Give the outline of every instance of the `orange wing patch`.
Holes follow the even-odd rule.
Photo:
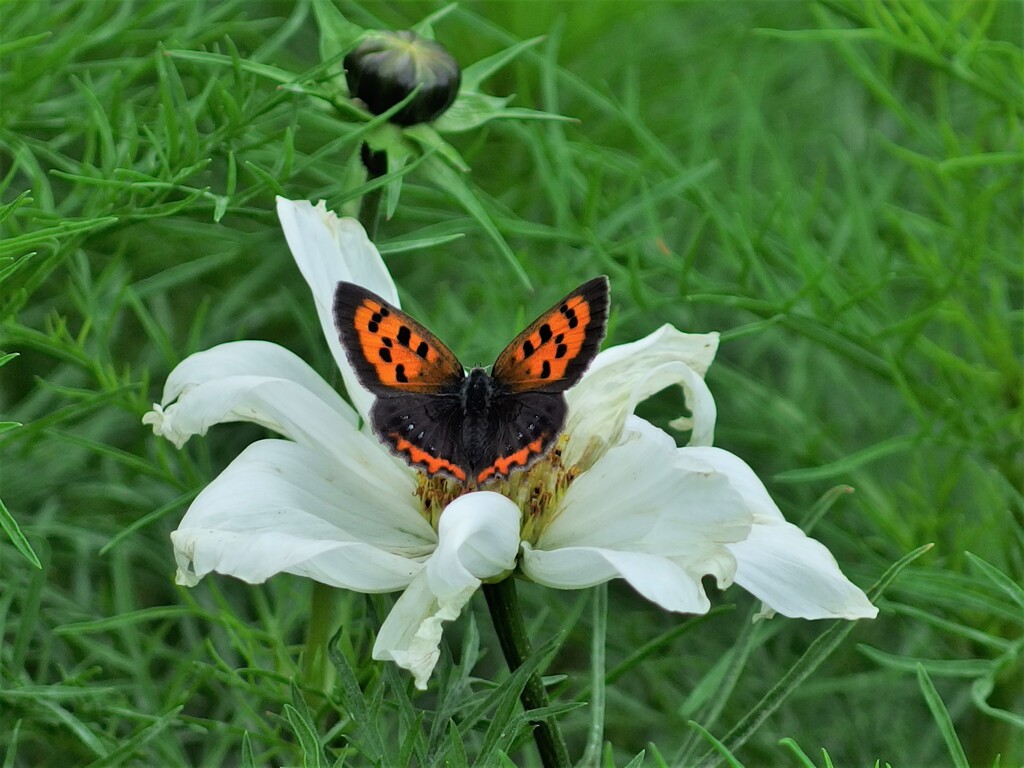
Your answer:
[[[335,295],[335,320],[349,358],[363,385],[378,395],[406,393],[435,393],[462,380],[464,376],[462,367],[455,355],[429,331],[408,315],[376,295],[354,285],[341,283]]]
[[[505,349],[494,364],[492,375],[511,387],[514,392],[541,389],[560,391],[568,388],[578,380],[597,352],[604,335],[608,304],[608,287],[606,278],[597,278],[582,286],[536,320]]]
[[[476,482],[481,484],[496,476],[509,476],[513,469],[527,466],[531,460],[541,454],[543,445],[543,436],[508,456],[500,457],[490,466],[486,468],[477,475]]]
[[[429,475],[434,475],[440,473],[448,473],[460,482],[465,482],[466,474],[464,470],[447,460],[433,455],[426,451],[416,446],[397,433],[393,433],[389,436],[394,439],[394,449],[405,457],[410,464],[422,466]]]

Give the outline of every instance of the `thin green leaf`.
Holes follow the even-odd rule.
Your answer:
[[[312,6],[319,31],[319,51],[321,60],[327,60],[348,52],[356,43],[360,37],[364,33],[364,29],[348,20],[330,0],[313,0]]]
[[[847,456],[842,459],[823,466],[789,470],[778,473],[772,478],[779,482],[807,483],[833,479],[839,477],[847,477],[861,467],[888,457],[912,450],[919,442],[918,436],[895,436]]]
[[[490,238],[512,271],[527,290],[532,292],[532,284],[523,267],[496,227],[484,208],[463,178],[434,155],[424,158],[423,164],[425,173],[433,182],[453,196],[481,226]]]
[[[1024,588],[1021,584],[1016,582],[984,560],[973,553],[967,552],[966,556],[973,566],[993,584],[1003,592],[1015,603],[1024,609]]]
[[[0,498],[0,526],[17,549],[32,565],[41,570],[42,566],[40,561],[15,520],[6,507]]]
[[[517,43],[493,55],[477,61],[462,70],[462,89],[472,92],[479,91],[482,84],[487,78],[511,62],[526,50],[536,46],[544,40],[544,36],[537,36]]]
[[[606,653],[608,600],[607,593],[607,584],[602,584],[592,589],[593,608],[592,613],[593,623],[590,658],[591,673],[590,714],[590,723],[583,755],[577,764],[579,766],[599,766],[602,745],[604,741]]]
[[[725,759],[727,764],[733,768],[745,768],[742,764],[722,741],[718,739],[697,722],[690,720],[688,725],[702,735],[712,746],[714,752],[717,752],[720,757]]]
[[[917,666],[917,677],[920,689],[931,712],[938,726],[955,768],[971,768],[948,711],[922,664]]]
[[[827,630],[817,637],[801,657],[769,691],[727,734],[722,741],[732,752],[743,745],[756,731],[809,676],[833,653],[858,624],[854,621],[837,620]],[[916,549],[892,565],[868,592],[869,598],[876,602],[885,590],[906,567],[931,549],[931,544]],[[706,755],[699,760],[698,766],[710,765],[710,756]]]
[[[127,763],[133,764],[141,748],[177,722],[179,714],[185,705],[178,705],[173,707],[151,723],[141,729],[129,738],[119,741],[118,747],[101,758],[89,764],[88,768],[109,768]]]

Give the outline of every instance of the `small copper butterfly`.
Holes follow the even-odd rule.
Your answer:
[[[467,372],[452,351],[420,323],[379,296],[358,285],[346,282],[337,283],[333,308],[336,327],[347,356],[361,384],[376,396],[370,412],[370,423],[376,436],[395,454],[426,475],[443,475],[465,485],[479,485],[527,467],[550,450],[563,428],[567,409],[563,393],[577,382],[593,360],[604,337],[609,304],[609,283],[603,275],[584,283],[535,320],[511,342],[497,358],[489,373],[479,366]]]

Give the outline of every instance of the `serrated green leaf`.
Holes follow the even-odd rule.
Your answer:
[[[325,764],[317,733],[312,723],[293,705],[287,703],[282,707],[286,718],[291,726],[293,733],[299,744],[302,754],[302,763],[305,768],[323,768]]]

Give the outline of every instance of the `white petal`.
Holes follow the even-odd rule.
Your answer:
[[[694,446],[679,449],[680,461],[691,462],[701,465],[710,466],[729,477],[730,484],[743,498],[745,504],[755,516],[755,522],[784,521],[783,515],[768,493],[764,485],[753,470],[738,456],[722,449],[708,446]]]
[[[699,579],[713,574],[722,586],[731,583],[736,564],[727,545],[745,539],[751,527],[751,514],[726,477],[710,466],[678,461],[679,451],[669,436],[636,416],[628,418],[622,443],[610,450],[570,486],[552,522],[542,531],[534,547],[524,546],[522,569],[530,578],[550,586],[574,589],[622,576],[643,595],[672,611],[703,611],[709,607]]]
[[[763,601],[772,609],[787,616],[811,619],[828,618],[874,618],[878,612],[862,591],[848,580],[827,548],[794,525],[787,522],[752,469],[736,456],[721,449],[702,447],[685,449],[680,452],[698,461],[707,463],[729,476],[731,482],[754,514],[754,526],[746,540],[728,545],[737,560],[736,583]]]
[[[440,654],[439,648],[443,622],[455,619],[484,579],[492,578],[513,569],[519,544],[520,509],[508,499],[492,492],[477,492],[461,496],[447,507],[440,517],[437,548],[426,564],[397,602],[382,626],[373,649],[373,658],[391,661],[412,672],[417,688],[423,690]]]
[[[616,578],[623,578],[643,596],[667,610],[690,613],[704,613],[711,607],[700,581],[670,559],[650,554],[584,547],[570,547],[552,551],[534,550],[528,543],[524,543],[521,565],[525,574],[534,582],[562,589],[575,589],[588,587]]]
[[[406,489],[412,494],[413,474],[387,454],[377,439],[356,429],[357,418],[352,408],[301,360],[279,346],[262,342],[234,342],[192,355],[172,371],[165,389],[165,400],[178,396],[178,401],[164,407],[157,405],[143,417],[143,422],[152,426],[155,433],[172,441],[179,449],[192,435],[204,435],[212,425],[235,421],[249,421],[266,427],[301,444],[333,457],[347,466],[358,469],[367,478],[384,488]],[[256,374],[275,370],[277,374],[291,378]]]
[[[810,619],[839,618],[849,619],[874,618],[878,612],[863,592],[845,577],[834,558],[824,545],[803,533],[798,527],[786,522],[771,522],[755,525],[746,541],[728,545],[737,559],[736,583],[761,600],[774,611],[790,617]]]
[[[666,325],[647,337],[635,342],[610,348],[600,353],[579,383],[565,394],[570,409],[565,429],[570,438],[563,455],[569,463],[586,468],[610,446],[618,442],[627,417],[631,415],[637,403],[670,386],[680,385],[692,416],[674,420],[673,427],[692,429],[690,445],[706,445],[712,443],[716,411],[714,401],[702,378],[717,351],[718,334],[686,334]]]
[[[235,376],[255,376],[290,380],[308,390],[353,424],[358,422],[356,413],[328,383],[303,360],[287,349],[271,342],[246,340],[225,343],[191,355],[177,365],[170,374],[165,384],[161,404],[166,406],[194,387],[210,381]]]
[[[577,545],[657,554],[699,563],[732,562],[723,545],[746,538],[751,524],[751,514],[726,476],[707,464],[680,463],[680,451],[670,436],[637,416],[628,418],[622,442],[608,451],[601,459],[570,486],[555,515],[537,540],[537,549],[550,550]],[[717,568],[702,573],[719,573]],[[722,577],[731,575],[730,567]]]
[[[284,440],[265,440],[250,445],[195,499],[172,538],[179,567],[178,582],[191,585],[213,570],[256,584],[279,572],[287,572],[309,577],[327,584],[367,592],[393,591],[407,585],[435,546],[435,532],[418,512],[415,497],[406,489],[394,489],[390,494],[364,479],[360,473],[306,447]]]
[[[352,282],[367,288],[398,307],[399,303],[395,285],[375,246],[370,242],[361,224],[353,218],[340,218],[321,201],[315,207],[307,201],[291,201],[278,196],[277,201],[278,214],[292,255],[311,290],[324,334],[345,381],[346,389],[357,410],[365,417],[374,398],[358,383],[339,341],[333,317],[333,297],[338,281]]]

